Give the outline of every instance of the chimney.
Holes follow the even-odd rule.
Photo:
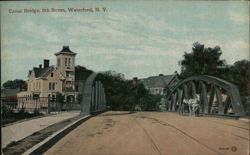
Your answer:
[[[48,59],[44,59],[44,68],[50,67],[49,66],[49,60]]]
[[[39,68],[42,68],[42,64],[39,64]]]
[[[63,46],[63,49],[69,50],[69,46]]]

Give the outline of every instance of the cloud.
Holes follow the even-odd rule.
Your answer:
[[[51,18],[62,18],[62,20],[67,23],[73,23],[68,28],[66,32],[72,38],[78,38],[73,40],[74,43],[80,43],[76,40],[83,40],[83,37],[85,42],[90,43],[101,46],[126,47],[135,48],[142,47],[146,43],[157,44],[161,44],[163,39],[161,36],[167,33],[176,31],[175,27],[169,24],[166,19],[160,18],[158,19],[150,16],[140,15],[135,15],[123,14],[115,12],[114,13],[100,16],[88,16],[82,15],[74,16],[70,18],[67,16],[52,15]],[[161,42],[155,42],[160,40]],[[161,38],[156,39],[160,36]]]
[[[30,36],[30,37],[38,39],[41,39],[47,42],[55,42],[59,40],[59,38],[56,34],[55,31],[56,30],[48,27],[48,26],[40,24],[38,24],[34,22],[30,21],[26,21],[26,22],[22,24],[20,28],[21,28],[21,32],[24,32],[22,33]]]
[[[228,15],[229,19],[236,23],[249,23],[249,12],[246,12],[246,14],[242,14],[235,12],[229,12]]]
[[[193,17],[197,18],[201,20],[207,20],[207,18],[211,15],[207,12],[205,13],[194,14]]]
[[[145,14],[141,14],[136,10],[129,12],[121,7],[121,10],[115,11],[113,10],[104,14],[77,13],[73,14],[69,13],[64,14],[60,13],[49,13],[35,18],[28,16],[24,16],[15,23],[20,26],[7,33],[7,30],[2,40],[2,57],[4,57],[5,64],[16,62],[23,63],[20,70],[27,70],[41,63],[43,58],[48,58],[52,60],[51,65],[55,60],[54,53],[59,51],[62,45],[69,45],[72,50],[77,53],[76,60],[76,64],[84,65],[96,71],[109,69],[116,70],[132,77],[138,75],[143,76],[161,73],[170,73],[178,68],[177,63],[182,57],[184,51],[192,51],[192,45],[195,41],[199,41],[208,47],[221,46],[223,53],[223,58],[225,58],[230,62],[245,58],[249,49],[249,45],[243,41],[242,34],[244,27],[239,27],[236,23],[245,23],[248,16],[243,12],[227,14],[227,20],[221,20],[225,15],[228,10],[217,10],[223,12],[210,18],[211,9],[207,8],[207,12],[201,11],[195,15],[195,9],[190,11],[190,15],[183,17],[183,11],[176,13],[172,10],[170,18],[168,10],[161,11],[152,13],[145,10]],[[12,21],[17,17],[11,15]],[[5,68],[11,70],[13,66]],[[225,27],[228,22],[231,25]],[[24,63],[29,65],[22,67]],[[189,18],[187,20],[182,18]]]

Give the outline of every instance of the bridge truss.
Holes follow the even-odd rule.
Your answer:
[[[92,73],[88,78],[85,83],[83,93],[82,107],[81,112],[87,114],[100,112],[106,110],[106,97],[104,88],[102,83],[96,79],[98,73]]]
[[[203,75],[199,76],[193,76],[185,79],[177,84],[174,88],[169,91],[166,98],[166,107],[168,111],[181,111],[184,104],[183,101],[185,99],[193,99],[197,94],[200,98],[198,103],[200,108],[199,109],[200,113],[207,114],[225,115],[236,116],[245,116],[245,111],[243,105],[241,101],[239,92],[237,86],[224,80],[210,76]]]

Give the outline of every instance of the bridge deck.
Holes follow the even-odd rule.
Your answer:
[[[183,154],[188,155],[194,155],[225,154],[229,154],[249,155],[249,123],[248,121],[203,117],[190,118],[189,116],[180,116],[175,113],[140,112],[131,114],[124,112],[107,112],[92,118],[78,127],[52,147],[46,154],[70,155],[77,154],[106,154],[110,155],[125,154],[139,155],[148,154],[153,155],[162,154],[179,155]]]

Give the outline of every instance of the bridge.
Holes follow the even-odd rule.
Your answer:
[[[182,112],[183,115],[186,111],[190,112],[190,109],[185,109],[185,105],[184,101],[187,100],[193,99],[197,96],[199,97],[199,101],[197,103],[199,107],[198,113],[207,115],[209,114],[227,116],[233,116],[238,117],[246,115],[243,104],[242,104],[238,88],[233,84],[221,79],[211,76],[202,75],[198,76],[193,76],[183,80],[168,90],[166,98],[166,103],[167,111]],[[106,110],[106,98],[105,91],[103,85],[100,81],[96,80],[98,73],[94,73],[89,76],[86,82],[84,87],[82,108],[81,109],[82,113],[88,114],[93,113],[104,111]]]
[[[244,106],[243,106],[237,86],[224,80],[215,77],[202,75],[198,76],[193,76],[186,79],[180,82],[169,91],[167,97],[167,104],[166,104],[168,111],[179,111],[183,110],[184,106],[183,99],[192,99],[199,95],[199,102],[200,112],[204,114],[224,115],[231,116],[244,116],[245,114]]]
[[[207,115],[212,114],[216,116],[235,116],[233,118],[244,116],[245,112],[240,97],[239,92],[236,86],[226,81],[210,76],[196,76],[185,79],[170,89],[166,97],[167,100],[166,105],[167,109],[166,112],[139,112],[117,111],[106,111],[106,104],[105,89],[101,81],[97,80],[97,73],[93,73],[87,80],[84,87],[83,102],[81,109],[81,114],[94,114],[102,112],[101,114],[95,115],[85,122],[81,124],[43,153],[48,155],[89,154],[103,154],[112,155],[127,154],[142,155],[146,154],[155,155],[161,155],[165,154],[176,155],[184,154],[189,155],[198,155],[202,154],[207,155],[249,155],[249,119],[240,118],[239,120],[213,117],[207,117]],[[198,101],[200,113],[204,115],[203,117],[190,117],[185,114],[184,101],[195,98],[195,96],[200,96],[200,100]],[[183,110],[183,115],[178,114]]]

